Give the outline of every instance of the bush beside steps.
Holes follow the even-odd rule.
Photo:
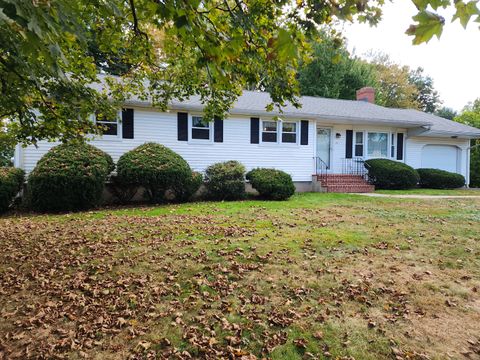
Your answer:
[[[409,166],[403,163],[386,159],[371,159],[366,161],[365,161],[368,172],[370,182],[378,189],[386,189],[397,190],[410,189],[416,187],[419,181],[419,176],[416,170]]]
[[[294,184],[290,175],[280,170],[264,168],[256,168],[247,173],[246,178],[251,184],[254,189],[257,190],[261,197],[273,200],[286,200],[294,194],[295,190]]]
[[[420,177],[419,183],[420,187],[424,188],[439,189],[452,189],[459,188],[465,186],[465,177],[459,174],[437,169],[421,168],[416,170]]]
[[[0,167],[0,213],[6,212],[11,205],[15,197],[21,189],[24,182],[24,178],[25,174],[23,170],[17,168],[11,167]]]

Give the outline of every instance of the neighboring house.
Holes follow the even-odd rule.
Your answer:
[[[312,187],[312,175],[338,174],[343,175],[362,175],[363,160],[373,158],[385,158],[403,162],[415,168],[437,168],[461,174],[468,180],[469,176],[470,138],[480,138],[480,129],[468,126],[415,110],[385,108],[374,104],[374,89],[365,87],[357,92],[358,101],[340,100],[312,97],[301,97],[302,108],[286,106],[282,113],[268,112],[264,109],[270,101],[269,93],[245,91],[232,108],[227,119],[205,124],[201,121],[203,107],[197,96],[183,102],[172,102],[167,113],[153,109],[148,102],[135,99],[126,102],[118,120],[100,121],[109,129],[103,136],[92,141],[94,145],[110,154],[115,161],[124,153],[146,142],[158,142],[168,147],[185,158],[194,170],[201,171],[213,163],[229,160],[238,160],[249,169],[260,167],[274,168],[283,170],[291,175],[299,191],[310,191]],[[34,168],[37,162],[55,143],[39,142],[38,148],[17,146],[15,154],[15,165],[29,172]],[[347,186],[343,188],[330,188],[330,191],[368,191],[368,188]],[[276,115],[282,119],[277,121],[272,119]],[[313,176],[314,186],[319,177]]]

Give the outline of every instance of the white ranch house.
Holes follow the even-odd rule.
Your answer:
[[[374,89],[365,88],[358,91],[358,101],[338,100],[314,97],[301,97],[302,108],[286,106],[283,113],[266,112],[265,107],[270,101],[269,93],[245,91],[232,108],[227,119],[205,124],[201,121],[203,106],[196,96],[187,101],[170,103],[169,112],[162,112],[152,107],[149,102],[135,99],[126,102],[118,118],[103,123],[109,129],[102,137],[92,140],[92,144],[110,154],[115,161],[124,153],[146,142],[158,142],[168,147],[185,158],[194,170],[201,171],[213,163],[230,160],[238,160],[249,169],[260,167],[281,169],[291,175],[299,191],[311,191],[319,188],[318,175],[341,175],[345,178],[360,175],[364,160],[372,158],[385,158],[403,162],[415,168],[437,168],[461,174],[469,181],[470,139],[480,137],[480,129],[471,127],[415,110],[385,108],[374,104]],[[57,143],[41,142],[37,146],[17,147],[15,154],[15,166],[30,172],[42,156]],[[330,191],[368,191],[364,184],[343,182],[345,186]],[[273,121],[275,115],[282,119]]]

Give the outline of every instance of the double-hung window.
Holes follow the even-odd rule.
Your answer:
[[[104,114],[98,113],[95,116],[95,120],[96,124],[100,127],[102,131],[102,135],[117,136],[118,136],[119,128],[119,118],[118,116],[114,118],[107,118]]]
[[[357,157],[363,157],[364,155],[364,133],[360,131],[356,131],[358,132],[355,132],[355,137],[354,152],[354,156]]]
[[[267,142],[276,143],[278,140],[278,126],[277,121],[262,121],[262,142]]]
[[[298,139],[298,129],[299,127],[297,122],[289,121],[279,121],[263,120],[261,123],[261,138],[263,143],[285,143],[296,144]]]
[[[202,117],[200,116],[192,116],[191,121],[191,139],[206,140],[210,140],[211,138],[211,123],[209,122],[204,121]]]
[[[297,123],[295,122],[282,122],[282,142],[285,143],[297,143]]]
[[[367,154],[369,158],[384,158],[388,157],[388,133],[378,132],[368,132],[367,141]]]

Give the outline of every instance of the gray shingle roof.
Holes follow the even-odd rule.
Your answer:
[[[406,128],[413,128],[424,127],[428,130],[420,135],[427,136],[442,135],[470,137],[480,137],[480,129],[465,125],[430,114],[411,109],[402,109],[388,108],[362,101],[333,99],[306,96],[300,97],[301,108],[296,108],[289,103],[284,107],[282,114],[277,111],[267,112],[265,107],[272,101],[268,92],[244,91],[230,111],[232,115],[236,114],[250,116],[274,116],[309,119],[317,119],[331,121],[335,123],[362,124],[381,124]],[[170,104],[171,109],[180,110],[201,111],[203,107],[199,96],[194,96],[182,102],[174,101]],[[145,106],[151,106],[149,101],[141,100],[134,95],[126,104]],[[104,89],[103,82],[91,85],[99,91]]]
[[[402,111],[410,113],[412,117],[419,119],[424,119],[425,121],[429,121],[431,125],[427,134],[434,135],[448,134],[452,135],[472,137],[480,137],[480,129],[466,125],[437,116],[432,114],[426,113],[416,110],[411,109],[407,109]]]
[[[309,118],[344,122],[369,123],[381,123],[407,127],[416,127],[424,125],[430,125],[430,121],[418,118],[410,114],[399,109],[391,109],[362,101],[342,100],[317,97],[304,96],[299,99],[303,107],[297,108],[288,103],[282,110],[282,114],[277,111],[266,112],[265,108],[271,101],[270,95],[265,92],[244,91],[232,108],[230,114],[255,115],[261,116],[270,115],[268,116],[277,115],[281,117]],[[183,102],[172,102],[172,108],[201,109],[202,105],[198,97],[193,97],[188,100]]]

